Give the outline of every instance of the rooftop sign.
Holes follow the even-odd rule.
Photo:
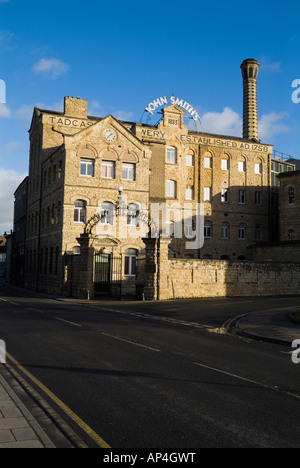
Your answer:
[[[163,96],[165,97],[160,97],[156,99],[149,103],[145,110],[151,114],[152,116],[154,112],[155,112],[157,108],[162,107],[168,105],[176,105],[180,107],[185,111],[190,114],[191,118],[196,121],[199,120],[200,122],[200,117],[196,111],[189,103],[184,100],[174,96],[169,97]]]

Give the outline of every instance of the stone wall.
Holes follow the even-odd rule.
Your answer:
[[[300,263],[284,263],[234,262],[214,260],[188,260],[174,259],[168,262],[168,271],[166,278],[168,285],[164,299],[202,297],[249,296],[285,295],[292,294],[299,294],[300,288]]]
[[[167,257],[170,240],[159,238],[154,246],[154,239],[144,239],[146,246],[146,266],[145,297],[149,300],[164,300],[181,298],[243,296],[293,295],[300,293],[300,263],[279,261],[275,262],[263,262],[245,261],[235,262],[223,260],[210,260],[172,259]],[[155,258],[157,258],[157,269],[151,269]]]

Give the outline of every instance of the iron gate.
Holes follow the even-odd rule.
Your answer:
[[[111,254],[97,253],[99,254],[95,254],[94,271],[94,292],[95,296],[108,295],[121,295],[121,257],[115,257]]]

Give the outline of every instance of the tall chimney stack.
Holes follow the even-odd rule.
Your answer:
[[[241,65],[241,68],[243,80],[243,137],[249,139],[258,140],[257,110],[257,76],[259,67],[259,63],[254,59],[245,59]]]

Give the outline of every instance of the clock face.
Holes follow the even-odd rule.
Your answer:
[[[107,128],[109,129],[104,130],[103,135],[106,141],[109,142],[113,142],[117,137],[116,133],[113,129]]]

